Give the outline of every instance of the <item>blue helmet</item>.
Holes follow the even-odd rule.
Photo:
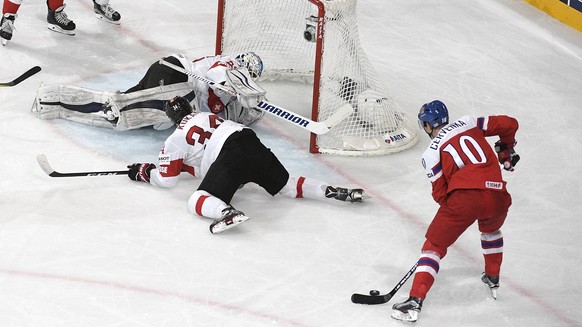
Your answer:
[[[433,128],[435,128],[439,126],[448,124],[449,119],[448,112],[447,108],[444,103],[438,100],[433,101],[425,104],[421,107],[418,117],[419,124],[424,130],[424,124],[426,123]]]

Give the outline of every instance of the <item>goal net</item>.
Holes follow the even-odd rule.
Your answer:
[[[311,116],[314,121],[323,121],[348,102],[355,112],[325,134],[319,135],[311,134],[310,151],[314,153],[327,153],[352,156],[381,155],[402,151],[414,145],[418,139],[417,128],[400,110],[386,89],[380,82],[360,44],[356,12],[357,0],[219,0],[217,30],[216,53],[233,55],[252,50],[261,57],[264,65],[263,80],[280,80],[301,81],[313,84],[311,96]],[[284,106],[290,105],[272,100]]]

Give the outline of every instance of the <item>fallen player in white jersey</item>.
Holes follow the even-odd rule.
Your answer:
[[[213,114],[194,111],[187,99],[177,96],[166,104],[166,114],[176,126],[174,133],[168,137],[159,155],[158,163],[135,163],[128,166],[130,179],[148,183],[160,187],[173,187],[178,181],[180,173],[184,171],[203,179],[198,188],[188,199],[188,208],[190,213],[213,219],[210,229],[210,233],[218,233],[231,228],[249,219],[243,212],[236,209],[229,203],[241,185],[251,182],[258,184],[272,195],[280,194],[294,198],[333,199],[350,202],[363,202],[365,193],[361,188],[351,189],[334,187],[314,179],[300,176],[291,176],[273,153],[261,143],[253,130],[241,124],[223,119]]]
[[[176,96],[181,96],[189,100],[198,110],[214,113],[225,119],[232,120],[248,126],[264,117],[264,112],[258,109],[245,107],[234,96],[166,66],[156,61],[149,68],[139,83],[123,92],[98,90],[68,85],[43,85],[38,89],[32,110],[41,119],[51,119],[60,118],[98,127],[111,128],[121,131],[151,126],[155,129],[168,129],[174,124],[168,119],[164,111],[164,103]],[[190,72],[223,85],[228,84],[227,71],[233,69],[246,70],[251,77],[256,79],[262,74],[263,66],[261,58],[252,52],[246,52],[233,57],[224,55],[203,57],[192,61],[184,54],[176,54],[163,58],[167,62],[183,68]]]

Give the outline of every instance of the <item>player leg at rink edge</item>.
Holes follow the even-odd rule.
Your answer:
[[[243,212],[234,208],[230,203],[235,193],[241,186],[251,182],[256,183],[273,196],[279,194],[294,198],[333,199],[348,202],[363,202],[365,192],[361,189],[350,189],[332,186],[311,178],[291,176],[273,153],[261,143],[253,130],[244,125],[223,119],[211,113],[194,111],[188,100],[178,96],[166,104],[166,113],[177,127],[173,134],[168,137],[158,159],[158,165],[151,163],[135,163],[127,167],[130,168],[129,178],[136,181],[146,182],[159,187],[173,187],[177,182],[180,172],[184,171],[203,179],[198,188],[188,200],[188,209],[190,213],[215,220],[210,226],[210,233],[220,233],[250,219]]]
[[[393,306],[392,318],[408,322],[417,322],[423,303],[439,272],[441,259],[446,256],[448,248],[476,221],[481,235],[481,243],[484,259],[484,271],[481,276],[481,280],[487,287],[492,297],[496,300],[503,254],[503,236],[501,230],[511,204],[511,197],[506,188],[506,183],[503,179],[500,163],[506,171],[513,171],[519,157],[513,149],[518,125],[517,119],[505,115],[482,117],[465,116],[449,124],[448,110],[442,101],[436,100],[422,106],[418,116],[420,126],[432,140],[422,157],[422,161],[426,175],[431,182],[433,198],[440,206],[427,231],[408,299]],[[485,137],[499,136],[494,151]]]

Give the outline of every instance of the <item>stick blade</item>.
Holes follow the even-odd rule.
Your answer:
[[[352,302],[357,304],[374,305],[387,303],[392,297],[390,294],[374,296],[370,295],[365,295],[363,294],[353,293],[351,299]]]
[[[328,133],[331,129],[353,113],[354,111],[353,106],[346,104],[342,106],[337,111],[325,120],[321,122],[315,122],[311,124],[310,129],[311,132],[320,135]]]
[[[23,74],[17,78],[12,82],[11,83],[12,85],[16,85],[28,78],[41,71],[41,67],[39,66],[34,66]]]
[[[349,104],[348,105],[347,103],[342,106],[333,114],[323,122],[329,129],[333,128],[334,126],[338,124],[353,113],[354,111],[353,107]]]
[[[38,163],[41,168],[47,175],[52,176],[55,172],[50,165],[47,158],[45,154],[38,154],[36,158]]]

